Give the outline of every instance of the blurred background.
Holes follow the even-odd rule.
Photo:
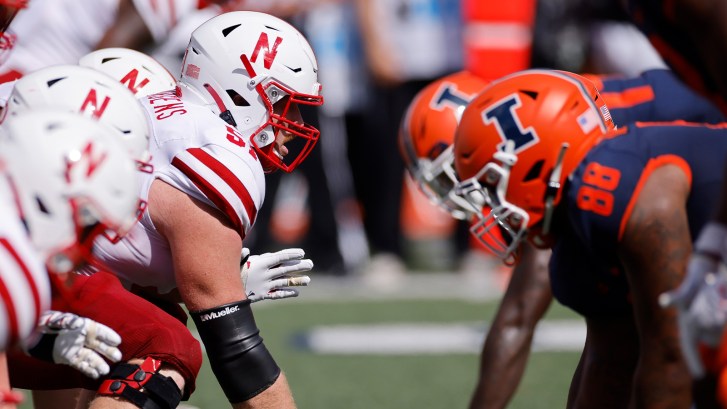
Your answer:
[[[268,174],[267,198],[252,233],[244,243],[254,254],[300,246],[315,263],[311,284],[297,299],[254,304],[255,313],[266,343],[287,374],[300,408],[466,408],[475,383],[482,341],[511,271],[469,239],[468,227],[429,203],[405,173],[396,142],[400,121],[412,97],[431,81],[464,68],[490,80],[524,68],[545,67],[580,72],[634,75],[645,69],[664,65],[645,39],[628,21],[614,0],[237,0],[220,5],[196,0],[31,0],[29,9],[21,12],[11,28],[18,32],[18,43],[3,75],[36,69],[22,49],[41,43],[41,28],[28,16],[44,12],[43,28],[75,21],[74,8],[102,10],[110,28],[101,41],[119,40],[156,58],[177,76],[191,30],[223,10],[242,9],[268,12],[290,21],[307,36],[317,55],[325,104],[316,111],[304,112],[304,117],[322,131],[318,146],[296,172]],[[575,314],[555,305],[537,331],[534,353],[512,408],[564,408],[568,387],[583,343],[585,328]],[[206,365],[189,406],[206,409],[229,406]],[[61,49],[58,63],[75,62],[79,57]],[[124,13],[136,11],[146,26],[131,24]],[[167,15],[169,20],[149,21],[150,15]],[[161,13],[147,7],[168,8]],[[85,35],[80,23],[76,35]]]

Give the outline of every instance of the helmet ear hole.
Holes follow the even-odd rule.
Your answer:
[[[232,89],[227,89],[226,91],[228,95],[236,106],[250,106],[250,103],[236,91]]]

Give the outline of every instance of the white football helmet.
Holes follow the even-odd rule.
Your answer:
[[[176,87],[176,80],[163,65],[150,56],[138,51],[126,48],[104,48],[92,52],[82,57],[79,61],[79,65],[92,68],[110,76],[128,87],[138,98],[159,92],[171,90]]]
[[[151,171],[151,157],[148,150],[149,126],[143,109],[132,92],[115,79],[92,68],[73,65],[58,65],[44,68],[31,73],[18,80],[15,84],[5,110],[6,117],[11,117],[23,112],[40,108],[66,109],[72,112],[80,112],[101,122],[115,129],[130,154],[138,162],[140,170]]]
[[[85,261],[92,261],[91,248],[95,237],[108,229],[118,234],[125,234],[137,219],[136,213],[139,187],[136,166],[112,130],[98,122],[78,114],[59,110],[39,109],[18,114],[8,119],[3,126],[4,131],[0,141],[0,162],[13,189],[21,215],[29,231],[32,242],[43,256],[50,273],[68,273]]]
[[[235,11],[216,16],[204,23],[193,32],[185,55],[179,85],[182,98],[205,105],[227,122],[249,137],[267,172],[279,168],[289,172],[305,159],[317,142],[320,133],[317,129],[301,122],[296,104],[322,105],[321,87],[317,78],[317,63],[311,47],[301,33],[288,23],[276,17],[262,13],[246,11]],[[295,136],[298,144],[284,159],[273,150],[274,142],[279,131]]]

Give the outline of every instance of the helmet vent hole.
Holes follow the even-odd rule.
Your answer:
[[[531,180],[537,179],[540,175],[542,171],[544,163],[544,160],[540,159],[542,160],[537,161],[530,169],[526,175],[523,180],[523,182],[527,182]]]
[[[45,205],[42,199],[38,196],[36,196],[36,202],[40,211],[45,214],[50,214],[50,212],[46,206]]]
[[[538,96],[538,92],[534,91],[524,90],[520,90],[520,92],[528,96],[533,100],[537,100]]]
[[[107,57],[102,59],[101,63],[104,64],[108,62],[113,61],[118,59],[118,57]]]
[[[250,106],[250,104],[247,100],[234,90],[230,89],[226,90],[226,91],[228,95],[236,106]]]
[[[200,54],[198,50],[197,50],[193,47],[192,46],[192,50],[195,54],[199,55]]]
[[[58,82],[64,79],[66,77],[61,77],[63,78],[58,78],[47,81],[47,86],[50,87],[51,87]]]
[[[222,31],[223,36],[226,37],[233,31],[237,28],[241,26],[241,24],[238,24],[231,26],[224,29]]]

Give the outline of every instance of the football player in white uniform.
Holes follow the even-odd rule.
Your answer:
[[[146,0],[37,0],[30,3],[29,7],[19,14],[13,28],[16,34],[14,51],[0,71],[0,82],[5,82],[50,65],[73,64],[82,56],[95,49],[111,47],[126,47],[138,49],[164,39],[167,33],[177,24],[179,20],[199,7],[206,5],[206,1],[190,0],[170,0],[166,1]]]
[[[262,342],[249,304],[252,300],[279,297],[290,289],[251,291],[240,278],[240,257],[244,237],[250,232],[265,194],[264,172],[279,169],[290,172],[306,157],[317,141],[320,132],[302,122],[297,104],[322,105],[315,57],[306,39],[289,24],[273,16],[252,12],[229,12],[213,18],[202,25],[192,34],[177,90],[147,96],[142,102],[151,123],[150,149],[154,170],[142,183],[141,198],[149,203],[140,221],[119,243],[97,242],[96,255],[124,280],[143,286],[154,287],[161,293],[178,292],[195,321],[217,379],[233,407],[293,407],[294,403],[285,377]],[[301,277],[289,276],[282,279],[284,285],[300,284]],[[294,149],[289,142],[300,142]]]
[[[65,296],[71,301],[64,304],[54,299],[54,305],[60,304],[62,309],[107,325],[117,331],[125,340],[116,357],[140,366],[152,379],[146,389],[152,397],[120,395],[125,399],[143,403],[144,399],[156,400],[174,407],[194,389],[194,380],[201,365],[201,351],[198,343],[184,326],[184,319],[174,316],[177,306],[169,306],[169,313],[125,290],[115,278],[107,273],[101,272],[91,277],[77,277]],[[133,78],[133,72],[127,71],[129,81],[123,83],[93,68],[71,65],[59,65],[41,69],[21,78],[15,84],[4,113],[7,123],[35,111],[51,108],[83,115],[94,119],[105,128],[121,146],[120,151],[127,152],[136,162],[136,168],[143,172],[134,172],[133,176],[138,183],[139,174],[151,171],[146,117],[134,94],[127,87],[140,91],[146,87],[164,89],[164,81],[170,81],[158,73],[155,67]],[[34,402],[43,402],[40,407],[52,407],[65,396],[50,392],[36,392],[78,388],[97,390],[105,386],[100,376],[108,373],[108,366],[95,373],[84,372],[89,378],[64,367],[51,365],[12,353],[9,360],[12,386],[34,390]],[[92,405],[122,406],[128,404],[100,396]],[[114,61],[104,64],[104,70],[124,69],[124,65]],[[65,316],[50,316],[49,322],[54,325],[64,322]],[[136,216],[145,204],[138,200],[138,186],[133,192],[137,199]],[[120,236],[111,229],[106,236],[116,241]],[[96,266],[93,271],[105,270],[95,259],[90,265]],[[128,325],[128,315],[143,317]],[[124,62],[144,60],[136,54],[134,60],[123,56]],[[97,56],[91,56],[86,61],[91,66]],[[121,59],[121,53],[112,50],[115,59]],[[43,359],[43,354],[30,354]],[[126,370],[126,365],[115,369]],[[147,61],[144,67],[153,65]]]
[[[65,284],[57,277],[70,273],[77,265],[90,261],[92,244],[96,236],[110,229],[121,235],[134,223],[137,205],[136,192],[138,185],[134,163],[109,129],[92,120],[67,112],[43,110],[16,116],[4,124],[0,143],[4,216],[0,221],[2,252],[1,264],[3,311],[1,321],[3,349],[18,342],[32,355],[51,362],[67,364],[89,376],[97,377],[110,369],[102,355],[113,361],[122,358],[116,347],[121,340],[114,331],[93,321],[70,314],[47,311],[50,301],[49,273],[56,278],[56,288],[63,292]],[[30,337],[30,331],[39,324],[39,331]]]

